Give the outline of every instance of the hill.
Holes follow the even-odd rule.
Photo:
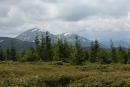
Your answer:
[[[35,45],[33,44],[35,43],[24,41],[22,41],[14,38],[4,37],[0,37],[0,46],[5,49],[11,47],[12,45],[15,46],[18,51],[21,50],[29,48]]]

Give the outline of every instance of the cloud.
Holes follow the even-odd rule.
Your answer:
[[[57,15],[60,15],[57,17],[61,17],[61,19],[69,21],[75,21],[82,20],[84,18],[92,16],[97,16],[97,15],[102,17],[103,16],[109,16],[117,18],[119,17],[126,16],[128,14],[129,6],[130,1],[128,0],[120,1],[122,0],[104,0],[106,1],[98,0],[81,0],[83,1],[76,0],[78,1],[72,0],[65,0],[67,1],[62,4],[58,6],[60,7],[59,9],[59,13],[61,13]]]
[[[128,19],[130,19],[130,11],[128,14]]]
[[[89,38],[94,38],[98,37],[101,38],[101,36],[99,35],[108,35],[112,33],[113,31],[116,35],[116,32],[129,31],[130,27],[130,0],[32,0],[0,0],[0,36],[15,36],[24,31],[28,29],[33,27],[37,27],[43,29],[48,30],[54,33],[68,32],[77,33],[81,35],[86,36]],[[122,34],[124,38],[130,36],[127,34]],[[100,34],[99,34],[96,32],[100,32]]]

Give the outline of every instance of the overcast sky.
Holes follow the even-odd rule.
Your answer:
[[[54,33],[68,32],[75,33],[85,36],[91,39],[95,38],[96,39],[101,39],[105,37],[114,38],[126,38],[130,39],[130,0],[0,0],[0,36],[7,36],[14,37],[21,33],[22,32],[28,29],[36,27],[42,29],[47,30]]]

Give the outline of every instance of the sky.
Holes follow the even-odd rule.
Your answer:
[[[0,0],[0,36],[14,37],[18,35],[22,32],[32,28],[40,28],[40,29],[49,31],[55,34],[58,33],[68,32],[72,33],[76,33],[82,36],[86,37],[90,39],[99,39],[101,40],[114,38],[115,39],[125,39],[129,40],[130,38],[130,0]]]

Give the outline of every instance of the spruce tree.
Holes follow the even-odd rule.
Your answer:
[[[27,48],[26,50],[22,50],[19,55],[20,58],[19,61],[24,61],[23,56],[24,58]]]
[[[17,52],[15,46],[14,47],[13,43],[11,47],[6,49],[5,54],[6,56],[5,60],[8,60],[17,61]]]
[[[0,60],[3,61],[5,60],[4,53],[4,52],[1,46],[0,47]]]
[[[70,54],[71,49],[70,48],[68,43],[66,39],[65,38],[62,44],[62,47],[61,47],[63,50],[62,54],[63,52],[62,57],[63,55],[62,60],[64,62],[69,62]]]
[[[12,44],[11,42],[11,47],[6,49],[6,60],[18,61],[17,60],[17,52],[15,47],[13,42]]]
[[[122,46],[119,46],[117,53],[118,51],[118,56],[117,54],[119,62],[123,63],[124,54]]]
[[[101,49],[99,53],[99,62],[102,64],[108,64],[112,62],[108,59],[108,51],[104,49]]]
[[[123,63],[126,64],[128,64],[128,55],[126,51],[124,51],[124,59]]]
[[[64,58],[63,51],[64,51],[63,46],[63,41],[60,39],[58,39],[58,41],[56,45],[54,46],[53,53],[53,59],[57,61],[62,61],[63,56]]]
[[[84,52],[84,57],[86,61],[88,61],[90,57],[89,52],[86,48],[83,52]]]
[[[117,50],[114,46],[113,42],[111,40],[111,57],[113,62],[116,63],[118,62],[117,51]]]
[[[45,39],[43,34],[42,36],[40,46],[40,57],[41,59],[39,60],[45,60]]]
[[[67,41],[65,40],[63,41],[62,39],[58,39],[58,42],[55,46],[53,50],[54,56],[54,60],[62,61],[65,62],[69,62],[70,52],[71,49],[70,48]]]
[[[51,39],[48,32],[46,32],[45,41],[45,61],[52,61],[52,48]]]
[[[42,60],[41,55],[41,51],[42,53],[41,49],[40,42],[38,34],[35,38],[35,49],[37,56],[39,60]]]
[[[128,63],[128,56],[126,50],[121,47],[123,46],[120,46],[118,50],[118,58],[121,63],[126,64]]]
[[[73,63],[77,65],[79,65],[83,64],[84,61],[85,63],[85,59],[83,55],[84,55],[82,47],[79,40],[78,36],[76,36],[75,40],[76,38],[75,45],[75,49],[74,47],[72,54],[71,52],[72,62]]]
[[[10,49],[10,56],[11,58],[10,59],[14,61],[17,61],[17,55],[15,46],[12,45]]]
[[[24,62],[26,61],[33,62],[34,61],[38,61],[39,60],[37,52],[35,52],[35,50],[32,46],[30,49],[26,50],[22,59],[20,60]]]
[[[91,55],[89,59],[90,62],[92,63],[96,62],[96,57],[95,59],[96,55],[96,54],[94,50],[94,42],[92,40],[90,50],[90,55]]]
[[[130,49],[129,47],[127,55],[128,63],[129,65],[130,63]]]
[[[6,51],[6,60],[11,60],[11,55],[10,48],[7,48]]]
[[[90,47],[91,55],[89,60],[91,60],[89,61],[93,63],[98,61],[99,59],[98,54],[100,51],[100,45],[96,39],[94,42],[92,40],[91,45],[91,49]]]

